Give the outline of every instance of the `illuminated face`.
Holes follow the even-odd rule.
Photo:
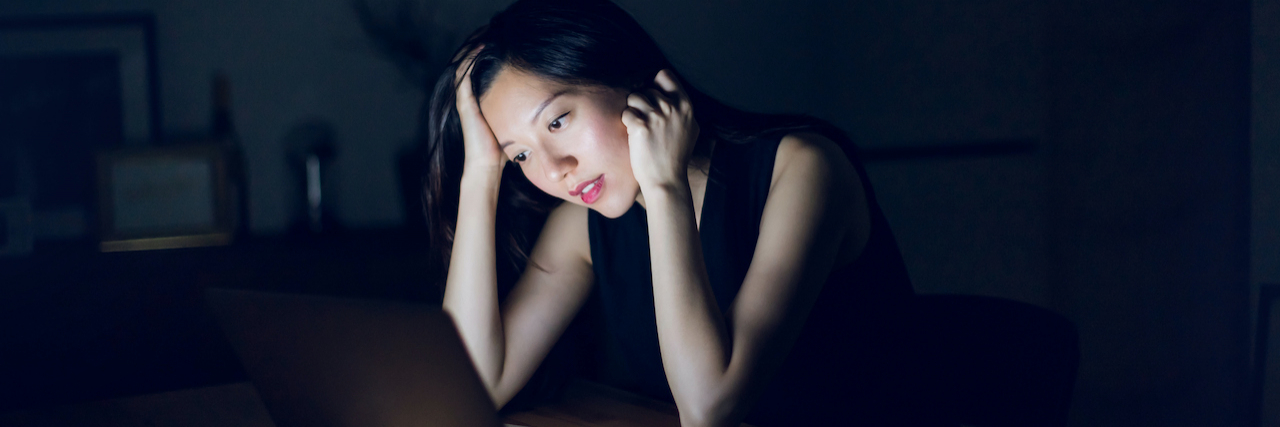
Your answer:
[[[634,204],[640,189],[631,169],[626,128],[621,119],[628,93],[619,89],[585,86],[566,86],[505,66],[495,77],[490,87],[480,99],[481,111],[508,159],[517,164],[529,181],[548,194],[593,209],[610,219],[621,216]]]

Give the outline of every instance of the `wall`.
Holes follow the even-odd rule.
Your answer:
[[[1276,191],[1280,186],[1280,139],[1280,100],[1280,81],[1273,77],[1280,74],[1280,3],[1272,0],[1253,0],[1252,91],[1252,201],[1252,251],[1251,280],[1254,284],[1263,283],[1280,283],[1280,232],[1280,194]]]
[[[1280,2],[1269,0],[1253,0],[1252,29],[1252,108],[1251,169],[1252,173],[1251,266],[1250,279],[1252,295],[1256,298],[1260,284],[1280,284],[1280,191],[1280,126],[1280,85],[1275,76],[1280,75],[1280,10]],[[1266,406],[1263,412],[1263,425],[1280,425],[1280,340],[1274,332],[1270,337],[1269,356],[1266,361]],[[1273,305],[1271,331],[1280,331],[1280,305]],[[1252,299],[1250,307],[1256,307],[1256,299]],[[1256,316],[1256,309],[1250,312]]]
[[[1126,2],[1089,1],[1055,5],[1048,10],[1046,134],[1049,140],[1050,246],[1050,284],[1052,304],[1076,320],[1082,335],[1082,360],[1072,423],[1093,426],[1148,425],[1239,425],[1243,422],[1248,281],[1248,225],[1249,5],[1242,2]]]

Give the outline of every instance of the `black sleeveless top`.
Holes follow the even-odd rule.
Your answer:
[[[871,229],[865,248],[856,260],[831,272],[797,340],[779,371],[769,380],[763,395],[753,406],[745,421],[759,427],[827,422],[846,424],[853,414],[876,412],[877,401],[887,398],[894,379],[883,367],[899,355],[897,341],[904,309],[913,293],[901,255],[869,184],[869,179],[851,146],[844,149],[862,181],[870,211]],[[601,363],[598,380],[659,400],[672,401],[660,354],[655,315],[646,213],[638,203],[620,218],[609,219],[592,210],[589,214],[590,247],[593,264]],[[777,149],[782,135],[743,144],[721,143],[714,147],[704,199],[699,232],[711,287],[720,310],[727,311],[737,294],[755,253],[761,218],[770,187]]]

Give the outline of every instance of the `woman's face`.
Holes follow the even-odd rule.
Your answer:
[[[600,87],[563,85],[508,67],[502,67],[479,102],[482,113],[507,157],[520,167],[526,178],[547,194],[593,209],[610,218],[621,216],[633,205],[640,190],[631,169],[626,128],[621,119],[628,93],[622,90]]]

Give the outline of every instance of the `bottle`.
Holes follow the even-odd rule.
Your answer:
[[[240,240],[249,236],[248,176],[245,155],[233,124],[230,94],[230,82],[225,73],[219,71],[214,74],[212,88],[212,97],[213,101],[211,135],[212,139],[223,148],[226,159],[226,165],[228,176],[228,199],[232,205],[233,240]]]

